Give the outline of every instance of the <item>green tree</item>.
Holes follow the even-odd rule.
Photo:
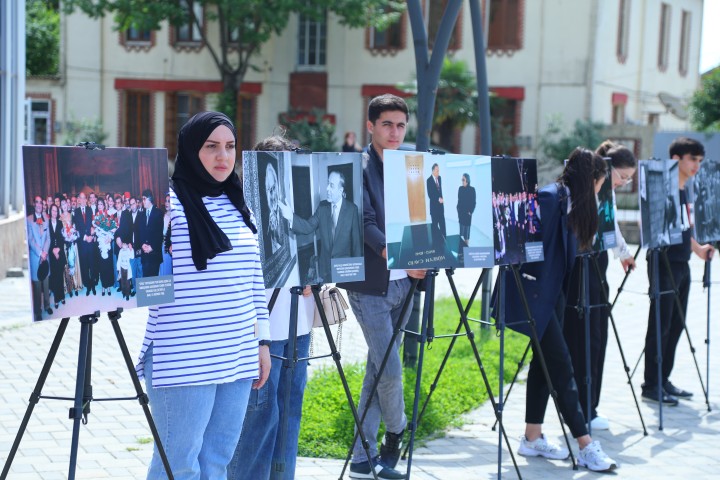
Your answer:
[[[324,112],[318,109],[313,109],[309,115],[301,115],[296,112],[291,112],[281,119],[281,123],[286,130],[286,137],[293,141],[297,141],[300,147],[315,152],[330,152],[337,151],[337,141],[335,137],[335,126],[327,117]]]
[[[50,0],[27,0],[26,5],[26,75],[54,75],[58,73],[59,59],[59,15],[56,4]]]
[[[691,99],[690,104],[691,123],[694,128],[700,131],[720,131],[720,66],[703,77],[701,83],[701,88],[694,93]]]
[[[101,145],[108,136],[104,129],[102,121],[98,119],[89,119],[85,118],[77,120],[72,116],[67,124],[64,139],[64,145],[76,145],[81,142],[93,142]]]
[[[560,116],[554,116],[550,121],[545,133],[539,143],[539,149],[546,158],[555,160],[559,162],[563,162],[575,148],[579,146],[594,150],[604,139],[602,133],[605,124],[588,120],[576,120],[573,129],[568,133]]]
[[[470,71],[465,61],[445,58],[442,67],[439,78],[431,132],[430,136],[433,143],[449,151],[457,151],[458,147],[454,142],[453,138],[455,132],[478,122],[477,84],[474,73]],[[510,152],[514,145],[514,141],[508,127],[503,124],[499,116],[493,115],[491,124],[493,145],[497,151]],[[397,88],[415,95],[407,99],[408,105],[411,112],[416,113],[418,108],[417,85],[416,81],[399,84]],[[490,99],[491,111],[502,108],[504,100],[491,94]]]
[[[232,118],[236,118],[237,107],[236,98],[248,69],[255,69],[253,58],[273,35],[279,35],[287,25],[291,14],[298,13],[317,20],[325,18],[326,12],[334,14],[341,25],[352,27],[368,27],[385,28],[399,17],[404,7],[404,2],[397,0],[193,0],[205,6],[204,16],[207,23],[217,23],[218,38],[208,39],[205,29],[199,28],[203,40],[217,67],[223,86],[219,108]],[[108,14],[113,15],[117,28],[122,31],[132,27],[144,30],[156,30],[164,20],[173,25],[182,25],[191,21],[200,28],[199,20],[188,6],[188,0],[65,0],[62,5],[68,14],[78,8],[95,19]],[[230,42],[231,37],[239,38],[237,42]]]

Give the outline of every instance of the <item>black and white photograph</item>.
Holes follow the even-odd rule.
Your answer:
[[[612,172],[610,162],[608,162],[608,168],[606,177],[597,196],[598,204],[598,228],[593,245],[593,251],[598,252],[613,248],[617,245],[615,226],[615,207],[613,199],[612,182],[611,178]]]
[[[682,214],[680,208],[678,165],[677,161],[666,160],[643,160],[639,161],[638,178],[638,187],[641,215],[641,239],[643,248],[657,248],[682,243]]]
[[[266,288],[356,281],[364,280],[362,213],[362,156],[358,153],[248,152],[244,152],[244,176],[246,200],[256,215]]]
[[[173,302],[172,249],[170,238],[170,202],[168,194],[167,150],[163,149],[115,148],[92,150],[81,147],[24,146],[23,160],[27,214],[28,257],[34,321],[71,317],[115,310],[119,307],[126,309],[169,302]]]
[[[290,286],[298,286],[297,273],[297,250],[294,236],[290,235],[289,222],[283,218],[280,206],[288,202],[293,194],[291,178],[291,152],[263,152],[245,151],[243,155],[243,178],[245,199],[254,214],[258,228],[258,238],[265,285],[268,288],[284,287],[295,271],[294,280]]]
[[[491,190],[490,179],[490,156],[439,154],[420,152],[385,150],[383,166],[385,179],[393,179],[385,182],[385,220],[388,269],[441,268],[478,268],[493,266],[491,213],[488,208]]]
[[[720,196],[717,195],[720,190],[720,162],[710,158],[705,158],[702,163],[698,172],[692,181],[694,197],[695,229],[695,238],[701,244],[720,241]]]
[[[542,261],[544,257],[542,242],[540,214],[537,196],[537,164],[535,159],[530,159],[503,157],[492,157],[492,205],[494,260],[496,265],[506,265]]]
[[[293,159],[293,186],[295,194],[292,203],[281,202],[280,207],[284,220],[289,223],[291,235],[297,238],[298,257],[302,259],[299,270],[299,277],[303,285],[355,281],[364,280],[362,212],[362,156],[358,153],[314,153],[310,154],[296,153]]]

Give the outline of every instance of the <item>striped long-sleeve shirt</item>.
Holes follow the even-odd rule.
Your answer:
[[[257,238],[245,224],[240,214],[224,194],[218,197],[204,197],[204,202],[212,218],[231,241],[232,249],[208,260],[207,270],[198,271],[193,264],[187,222],[183,207],[171,189],[171,236],[173,252],[174,303],[151,307],[137,370],[139,375],[143,376],[143,360],[148,347],[153,343],[153,387],[164,387],[232,382],[239,379],[258,378],[258,339],[270,339],[268,314]]]

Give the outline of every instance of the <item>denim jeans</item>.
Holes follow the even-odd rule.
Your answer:
[[[228,480],[290,480],[294,479],[303,398],[307,375],[307,361],[299,361],[295,366],[290,393],[290,405],[284,456],[282,456],[280,440],[285,400],[287,396],[285,383],[287,370],[283,368],[283,361],[273,357],[269,380],[260,390],[252,390],[241,435],[228,469]],[[287,340],[271,342],[270,351],[272,355],[292,357]],[[297,358],[304,358],[309,355],[310,333],[297,337]],[[283,472],[277,471],[284,459]]]
[[[231,383],[157,388],[152,387],[152,359],[153,345],[145,353],[144,368],[145,379],[152,415],[175,480],[213,480],[226,478],[227,468],[240,434],[253,380],[238,380]],[[147,480],[155,480],[168,478],[156,446],[147,475]]]
[[[387,432],[399,433],[405,429],[407,422],[403,395],[402,366],[399,351],[402,335],[397,336],[379,382],[375,395],[368,399],[372,386],[392,337],[394,326],[400,315],[403,304],[408,294],[411,283],[408,278],[389,282],[387,295],[383,297],[348,291],[348,299],[364,335],[368,348],[366,370],[358,407],[358,413],[361,417],[367,403],[368,411],[362,426],[372,458],[377,455],[377,437],[381,420],[385,423]],[[365,462],[367,458],[359,436],[353,448],[353,463]],[[412,307],[412,300],[400,324],[404,327],[408,320]]]

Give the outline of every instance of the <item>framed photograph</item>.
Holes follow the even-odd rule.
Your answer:
[[[539,205],[537,198],[537,163],[535,159],[528,159],[505,157],[492,157],[492,196],[491,200],[493,229],[494,261],[496,265],[508,265],[542,261],[544,257]]]
[[[720,241],[720,162],[710,158],[705,158],[702,163],[698,172],[692,182],[694,198],[694,214],[695,237],[698,242],[702,244]]]
[[[493,266],[492,212],[489,208],[491,193],[490,157],[473,155],[437,154],[421,152],[385,150],[383,163],[385,183],[385,229],[387,244],[388,269],[447,268],[472,268]]]
[[[641,240],[643,248],[657,248],[682,243],[683,217],[680,207],[680,201],[678,179],[678,162],[673,160],[640,160],[638,169],[639,195],[639,201],[641,213]]]
[[[593,251],[600,252],[617,246],[615,226],[615,210],[614,197],[612,187],[612,168],[608,160],[608,168],[605,180],[598,194],[598,230],[593,243]]]
[[[167,153],[166,149],[114,148],[91,150],[80,147],[23,146],[23,160],[27,216],[28,253],[33,315],[34,320],[78,316],[101,312],[167,303],[174,301],[170,236]]]
[[[243,152],[244,185],[246,200],[255,213],[258,224],[265,283],[267,288],[298,286],[313,284],[360,281],[364,279],[362,212],[362,155],[356,153]]]
[[[258,228],[258,237],[264,280],[266,288],[275,288],[284,286],[294,270],[297,279],[296,260],[297,250],[295,238],[290,235],[289,222],[283,218],[280,208],[281,204],[289,202],[293,195],[293,186],[291,180],[291,152],[243,152],[243,171],[244,195],[249,207],[254,213]],[[292,286],[298,285],[297,281]]]

